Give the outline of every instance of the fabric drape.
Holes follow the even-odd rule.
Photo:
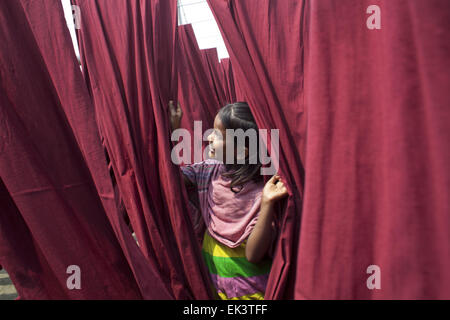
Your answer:
[[[192,134],[194,129],[194,121],[202,121],[203,131],[213,126],[214,119],[220,107],[215,92],[208,79],[208,75],[209,69],[203,63],[200,50],[198,46],[192,26],[191,24],[178,26],[178,48],[177,52],[178,72],[178,99],[184,111],[181,127],[188,129]]]
[[[206,49],[201,50],[201,55],[203,63],[207,71],[208,80],[218,103],[220,107],[223,107],[225,104],[230,103],[226,98],[224,86],[222,82],[220,66],[217,50],[216,48],[212,48]]]
[[[156,0],[148,1],[102,0],[94,1],[77,0],[82,16],[81,28],[78,33],[84,74],[88,80],[94,103],[97,121],[110,159],[121,197],[142,251],[148,260],[155,264],[161,278],[171,295],[177,299],[206,299],[211,297],[207,273],[198,248],[185,201],[186,196],[179,169],[172,163],[167,106],[170,100],[176,100],[177,89],[175,57],[176,47],[176,0]]]
[[[287,182],[290,194],[282,220],[282,228],[266,294],[268,299],[442,299],[450,297],[450,255],[449,170],[445,160],[449,158],[449,95],[446,86],[449,82],[448,64],[449,46],[445,31],[449,29],[449,2],[444,0],[422,1],[286,1],[259,1],[208,0],[225,41],[240,92],[237,97],[249,102],[260,128],[280,128],[280,174]],[[367,22],[371,15],[366,9],[375,3],[381,10],[381,29],[369,29]],[[370,265],[378,269],[382,285],[379,289],[370,289]]]
[[[221,79],[222,83],[225,93],[225,98],[229,103],[233,103],[236,102],[236,94],[234,77],[230,60],[229,58],[223,58],[225,59],[221,59],[220,63]]]
[[[106,164],[89,98],[83,81],[63,14],[61,3],[56,1],[23,0],[19,1],[1,1],[0,6],[0,41],[7,46],[0,53],[0,258],[22,299],[138,299],[142,297],[132,272],[123,253],[107,215],[114,216],[111,182],[107,174]],[[72,270],[67,273],[69,266],[78,266],[81,288],[70,290],[68,286]],[[154,280],[153,285],[160,289],[164,297],[164,287]],[[147,277],[151,277],[152,269],[147,271]]]
[[[332,8],[332,1],[306,1],[308,38],[305,44],[305,104],[308,109],[307,158],[306,197],[304,202],[299,254],[297,262],[298,274],[296,292],[311,297],[393,299],[450,299],[450,261],[449,168],[444,159],[449,159],[449,126],[450,120],[448,84],[450,47],[444,32],[450,28],[450,3],[444,0],[420,1],[368,1],[344,1]],[[366,283],[368,277],[367,268],[372,265],[379,266],[381,275],[381,289],[369,290]],[[367,21],[372,14],[366,14],[368,7],[376,3],[380,9],[381,29],[367,29]],[[312,264],[305,260],[319,249],[325,253]],[[314,274],[318,280],[312,281]]]

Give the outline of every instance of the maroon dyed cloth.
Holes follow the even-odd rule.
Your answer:
[[[228,103],[236,101],[227,101],[227,98],[225,92],[224,84],[222,83],[222,79],[220,65],[218,58],[217,49],[215,48],[211,48],[209,49],[205,49],[201,50],[201,55],[203,63],[207,70],[208,80],[215,96],[218,104],[222,107]]]
[[[143,253],[147,259],[157,268],[159,276],[172,296],[177,299],[207,299],[211,297],[208,275],[198,248],[186,204],[186,196],[179,168],[172,163],[168,114],[168,102],[177,98],[177,89],[175,57],[176,45],[176,0],[153,0],[149,1],[127,0],[76,0],[76,4],[80,6],[82,18],[81,28],[78,32],[85,77],[88,82],[94,103],[96,117],[112,166],[120,194]]]
[[[447,33],[450,27],[450,2],[443,0],[312,1],[304,0],[268,1],[208,0],[218,23],[228,49],[239,89],[238,98],[249,101],[260,128],[280,128],[280,173],[287,182],[290,194],[282,222],[282,229],[266,294],[268,299],[446,299],[450,298],[450,237],[448,143],[450,136],[449,62],[450,46]],[[375,3],[381,8],[381,30],[367,28],[367,8]],[[378,266],[381,273],[381,289],[369,289],[367,268],[372,265]]]
[[[184,111],[184,115],[180,126],[194,133],[194,121],[202,121],[203,131],[213,127],[214,118],[221,106],[218,101],[214,89],[211,85],[208,78],[209,70],[203,63],[200,50],[191,24],[178,26],[177,56],[178,68],[178,99]]]
[[[225,93],[225,99],[231,103],[236,102],[236,95],[235,82],[231,63],[229,58],[224,58],[226,59],[221,59],[220,63],[221,75],[221,79],[222,83]]]
[[[0,260],[8,272],[19,294],[22,299],[141,299],[142,295],[107,215],[115,216],[115,209],[111,185],[90,101],[74,52],[60,1],[21,0],[0,2],[0,42],[7,45],[0,53],[0,256]],[[70,265],[78,265],[80,269],[81,290],[69,290],[66,282],[69,276],[66,272]],[[161,290],[152,297],[170,297],[158,280],[151,269],[146,269],[146,276],[154,287]]]

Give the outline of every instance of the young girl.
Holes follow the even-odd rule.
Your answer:
[[[222,299],[263,299],[272,261],[267,255],[275,237],[275,231],[273,225],[273,211],[274,203],[287,195],[287,190],[279,176],[275,175],[264,185],[263,178],[260,174],[261,164],[249,164],[248,143],[245,148],[246,164],[225,164],[217,159],[226,159],[226,129],[254,129],[258,129],[249,107],[244,101],[225,106],[219,111],[214,122],[214,132],[207,137],[210,144],[209,159],[202,162],[181,167],[187,185],[196,186],[199,198],[201,213],[206,229],[203,240],[202,253],[218,296]],[[180,104],[176,108],[171,100],[169,106],[172,129],[177,129],[181,120],[182,112]]]

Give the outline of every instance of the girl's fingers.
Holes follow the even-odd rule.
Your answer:
[[[277,185],[278,189],[280,194],[287,195],[288,193],[288,191],[286,187],[283,182],[280,181]]]
[[[282,183],[281,177],[277,174],[276,176],[275,174],[275,184],[279,185],[279,183]]]
[[[173,117],[177,116],[178,117],[182,117],[183,113],[181,106],[179,102],[177,102],[177,107],[175,107],[174,102],[175,101],[171,100],[169,102],[169,111],[171,116]]]
[[[276,175],[272,176],[268,181],[268,183],[272,184],[276,184]]]
[[[275,185],[279,186],[278,185],[281,181],[281,180],[280,176],[276,175],[275,175],[269,180],[271,184]]]
[[[183,112],[181,106],[179,102],[177,102],[177,107],[175,107],[173,101],[170,101],[169,104],[171,113],[175,116],[182,116]]]

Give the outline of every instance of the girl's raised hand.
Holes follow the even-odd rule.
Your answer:
[[[177,103],[177,107],[175,107],[173,100],[169,101],[169,109],[170,121],[172,129],[172,131],[178,129],[180,126],[181,120],[183,115],[183,111],[182,110],[179,102]]]
[[[284,184],[281,180],[281,177],[277,174],[276,173],[265,185],[262,194],[262,200],[264,203],[268,203],[272,204],[277,201],[287,196],[289,194],[288,193],[287,189]]]

